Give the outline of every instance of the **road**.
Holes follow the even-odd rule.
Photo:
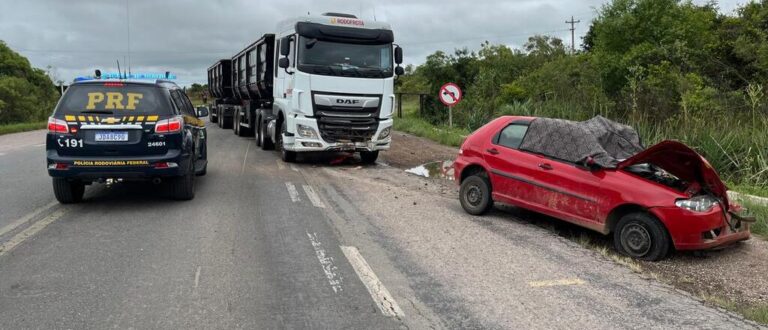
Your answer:
[[[280,162],[277,153],[260,151],[253,142],[212,126],[209,130],[209,164],[207,176],[198,178],[194,202],[180,202],[167,199],[161,185],[140,184],[88,187],[84,204],[62,206],[54,202],[50,181],[44,169],[43,131],[0,136],[0,323],[0,328],[208,328],[321,328],[325,329],[452,328],[582,328],[605,329],[630,328],[758,328],[739,316],[705,305],[691,296],[647,278],[532,223],[523,212],[503,207],[482,218],[467,216],[460,208],[453,185],[415,177],[384,164],[364,167],[353,164],[330,166],[327,158],[314,158],[295,165]]]

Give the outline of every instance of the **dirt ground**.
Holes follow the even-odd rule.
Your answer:
[[[733,303],[743,306],[768,306],[768,242],[761,238],[754,237],[748,241],[736,244],[717,251],[689,252],[677,252],[661,262],[632,262],[647,275],[708,300]],[[457,148],[440,145],[432,141],[401,132],[393,132],[392,150],[382,154],[384,163],[397,168],[408,169],[424,164],[455,159],[458,152]],[[610,238],[543,216],[532,214],[533,222],[550,229],[562,236],[571,237],[574,241],[587,236],[592,244],[605,249],[610,254],[615,253],[611,246]],[[445,191],[456,190],[455,183],[439,179],[434,179],[436,185],[442,185]]]

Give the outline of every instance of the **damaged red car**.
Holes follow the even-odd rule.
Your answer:
[[[513,205],[564,220],[607,235],[612,234],[616,250],[626,255],[643,260],[660,260],[673,250],[692,250],[709,249],[748,239],[750,219],[739,216],[740,206],[729,201],[726,187],[710,164],[690,147],[675,141],[665,141],[645,149],[636,131],[632,128],[598,116],[590,120],[579,122],[558,119],[505,116],[492,121],[469,136],[463,144],[454,165],[456,182],[460,184],[460,202],[465,211],[474,215],[484,214],[497,202]]]

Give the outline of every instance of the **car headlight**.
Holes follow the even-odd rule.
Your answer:
[[[675,202],[675,206],[685,209],[696,212],[706,212],[710,211],[713,207],[719,203],[719,200],[712,196],[708,195],[702,195],[687,199],[680,199]]]
[[[311,127],[299,124],[298,126],[297,124],[297,132],[300,137],[307,138],[314,138],[316,139],[318,135],[317,134],[315,130]]]
[[[379,135],[379,140],[383,140],[388,138],[390,136],[391,132],[391,127],[386,127],[388,128],[383,129]]]

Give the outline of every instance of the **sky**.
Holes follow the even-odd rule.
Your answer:
[[[249,0],[23,0],[0,0],[0,38],[13,49],[29,59],[33,66],[44,69],[50,67],[50,76],[67,83],[78,76],[91,74],[98,68],[105,72],[116,71],[118,59],[122,67],[130,62],[132,72],[173,72],[180,86],[206,82],[206,69],[218,59],[229,58],[265,33],[273,33],[277,22],[292,17],[329,12],[351,13],[363,19],[385,21],[391,24],[395,34],[395,42],[404,48],[405,64],[421,64],[426,56],[438,50],[451,52],[457,48],[478,49],[483,40],[519,48],[531,35],[542,34],[557,36],[570,45],[570,25],[565,23],[571,16],[580,21],[575,27],[577,48],[599,8],[607,1],[595,0],[484,0],[460,1],[432,0],[345,1],[339,0],[309,1],[287,0],[273,1]],[[730,13],[746,0],[721,0],[719,5],[721,12]],[[700,5],[709,0],[693,0]]]

